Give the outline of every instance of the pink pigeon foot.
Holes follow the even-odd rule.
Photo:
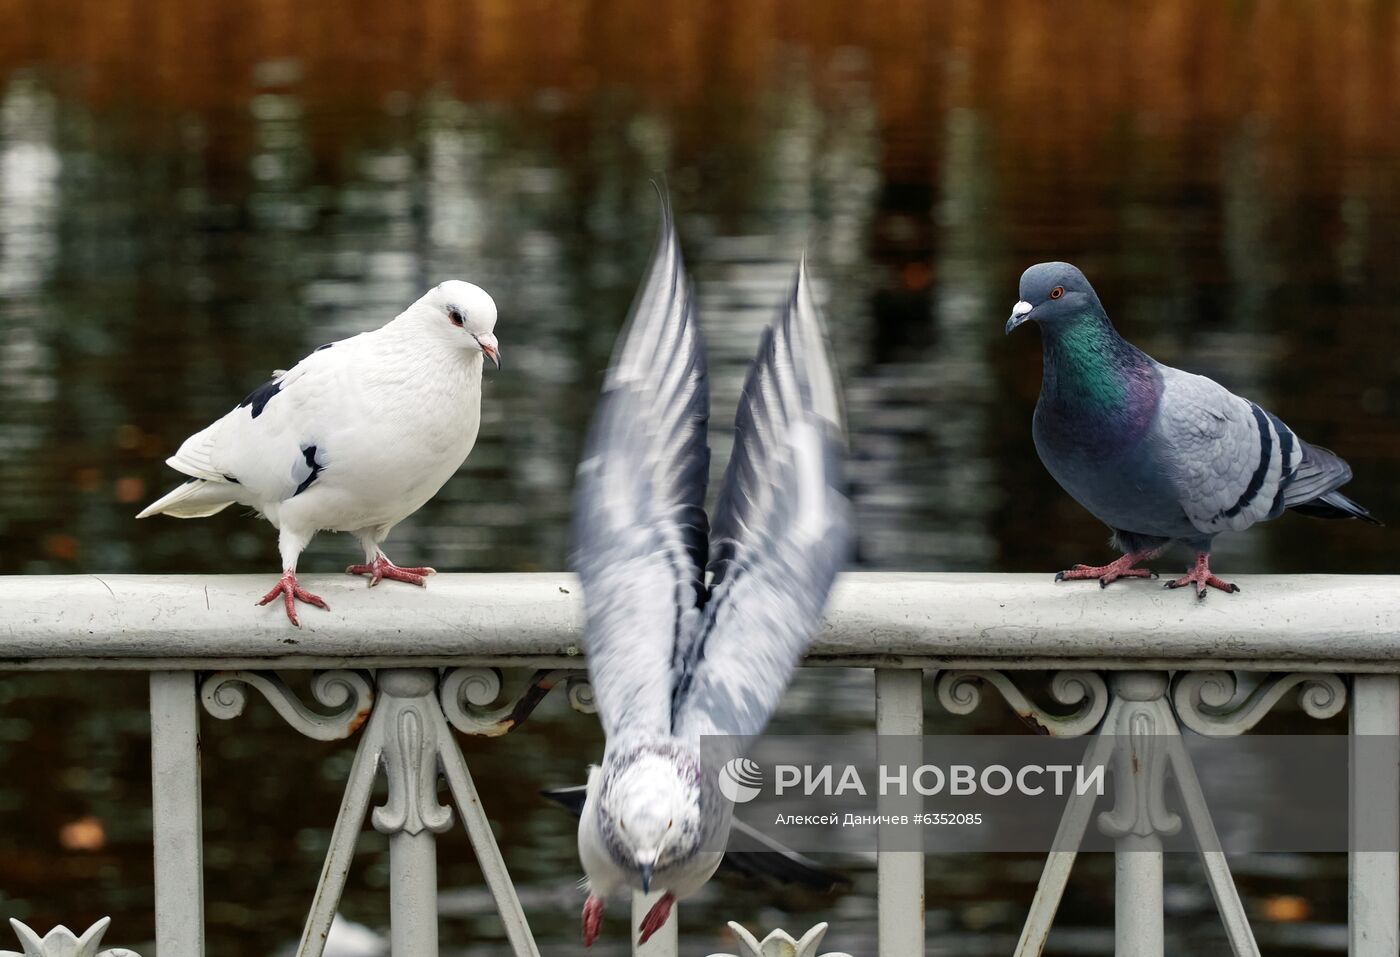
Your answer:
[[[654,904],[645,916],[639,927],[639,944],[644,944],[665,924],[671,913],[676,898],[670,893],[666,893]]]
[[[1154,578],[1156,574],[1148,569],[1139,569],[1132,567],[1139,562],[1153,558],[1161,552],[1160,548],[1126,554],[1113,562],[1103,566],[1091,566],[1079,564],[1070,569],[1059,572],[1055,577],[1055,581],[1090,579],[1098,579],[1102,588],[1121,578]]]
[[[294,602],[298,600],[314,605],[325,610],[329,610],[327,603],[318,596],[308,592],[299,586],[294,570],[287,569],[279,581],[256,605],[261,606],[268,604],[280,595],[284,598],[286,614],[293,626],[301,627],[296,614]]]
[[[600,933],[604,908],[604,902],[602,898],[590,895],[585,902],[582,913],[582,924],[584,946],[590,948]]]
[[[1209,567],[1209,557],[1207,553],[1198,552],[1193,570],[1177,580],[1167,583],[1164,587],[1174,589],[1194,583],[1198,600],[1205,598],[1207,586],[1229,593],[1236,593],[1240,591],[1239,585],[1223,580],[1211,573]]]
[[[353,565],[346,568],[347,574],[358,575],[372,575],[368,587],[373,587],[385,578],[422,586],[426,585],[425,576],[436,574],[435,568],[427,567],[400,567],[395,565],[384,555],[380,553],[372,563]]]

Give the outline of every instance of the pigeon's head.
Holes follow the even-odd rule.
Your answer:
[[[699,851],[701,828],[701,791],[694,761],[677,761],[678,755],[663,749],[644,749],[632,752],[617,763],[606,777],[599,808],[604,837],[611,854],[620,865],[635,870],[639,875],[643,891],[649,891],[654,872],[688,859]]]
[[[497,307],[491,296],[474,284],[458,280],[449,280],[440,284],[428,293],[419,303],[427,309],[430,331],[454,347],[481,353],[500,368],[500,353],[494,330],[497,318]]]
[[[1047,262],[1032,266],[1021,275],[1019,290],[1020,300],[1014,306],[1005,327],[1006,334],[1032,319],[1042,325],[1102,312],[1102,307],[1091,285],[1079,269],[1066,262]]]

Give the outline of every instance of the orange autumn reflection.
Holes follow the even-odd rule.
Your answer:
[[[178,0],[84,0],[52,4],[0,0],[0,83],[8,72],[36,61],[69,72],[68,81],[92,103],[159,102],[200,111],[236,107],[262,84],[294,77],[306,97],[362,103],[440,86],[462,101],[520,100],[547,90],[578,98],[625,85],[663,103],[692,103],[728,93],[750,94],[770,85],[795,46],[826,63],[833,51],[857,47],[870,55],[876,98],[884,124],[922,124],[951,106],[974,105],[995,111],[1003,134],[1050,146],[1109,131],[1131,114],[1163,136],[1182,135],[1194,124],[1260,115],[1284,130],[1305,130],[1336,148],[1361,149],[1395,141],[1400,79],[1400,17],[1393,3],[1216,2],[1129,4],[1106,0],[1062,4],[1031,0],[965,0],[948,3],[890,0],[871,12],[859,4],[781,0],[550,2],[546,0],[426,0],[406,5],[370,0],[315,4],[287,0],[191,4]],[[267,72],[267,63],[294,60],[295,73]]]

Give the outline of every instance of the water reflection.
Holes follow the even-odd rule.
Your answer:
[[[335,14],[278,0],[251,10],[119,0],[70,14],[0,0],[10,38],[0,45],[0,573],[275,571],[272,529],[231,511],[200,522],[132,521],[134,511],[177,481],[161,459],[265,377],[321,343],[381,324],[433,283],[455,275],[483,284],[499,301],[506,370],[487,378],[481,438],[465,470],[388,543],[400,559],[455,570],[548,570],[563,566],[571,473],[599,379],[648,251],[656,203],[647,179],[664,173],[674,197],[714,365],[716,420],[731,416],[744,366],[803,249],[810,255],[840,362],[850,422],[861,565],[872,568],[1046,570],[1105,553],[1103,532],[1049,480],[1034,458],[1028,427],[1040,373],[1033,341],[999,334],[1021,268],[1037,259],[1068,258],[1085,267],[1124,332],[1159,358],[1225,379],[1355,465],[1355,496],[1383,517],[1400,515],[1400,492],[1386,479],[1400,452],[1395,418],[1400,182],[1395,6],[1165,3],[1137,11],[1105,0],[1054,11],[1036,0],[941,4],[896,0],[871,17],[839,4],[528,3],[357,4]],[[0,911],[44,923],[112,910],[124,935],[150,928],[142,682],[53,676],[5,679],[0,788]],[[348,752],[290,738],[262,708],[234,727],[212,723],[205,735],[211,955],[269,954],[294,935],[314,880]],[[566,954],[576,938],[572,822],[534,800],[536,787],[576,781],[599,736],[575,715],[549,712],[516,741],[469,745],[501,820],[502,838],[547,951]],[[1035,859],[930,860],[931,953],[1007,953],[1039,871]],[[1238,865],[1271,953],[1334,952],[1343,888],[1338,862],[1307,857],[1276,873],[1253,861]],[[1220,542],[1224,567],[1247,571],[1392,571],[1389,531],[1291,518]],[[445,935],[460,954],[500,953],[497,936],[463,843],[444,851]],[[782,720],[788,728],[868,726],[869,676],[804,675]],[[1052,945],[1064,953],[1109,953],[1107,862],[1086,860]],[[1185,953],[1222,950],[1194,862],[1173,860],[1172,931]],[[774,901],[799,913],[833,917],[832,948],[869,952],[872,881],[857,861],[857,891],[839,901]],[[690,925],[799,923],[756,903],[769,897],[710,888]],[[352,879],[348,916],[382,929],[385,852],[370,835]],[[349,541],[324,535],[304,556],[305,569],[337,570],[355,553]],[[1307,913],[1277,901],[1307,880]]]

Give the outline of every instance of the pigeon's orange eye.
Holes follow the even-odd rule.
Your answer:
[[[1050,299],[1058,299],[1062,297],[1064,290],[1062,286],[1056,286],[1050,291]]]

